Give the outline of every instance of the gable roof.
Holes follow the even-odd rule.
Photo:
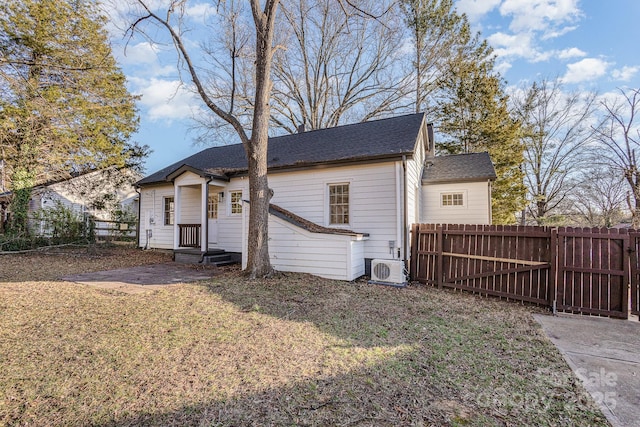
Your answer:
[[[489,180],[495,180],[496,176],[495,169],[487,152],[471,153],[455,155],[437,156],[427,160],[422,179],[423,184]]]
[[[359,161],[400,158],[404,155],[411,156],[424,121],[424,113],[414,114],[300,133],[269,138],[268,155],[268,169],[296,168],[322,164]],[[234,174],[242,174],[247,172],[247,161],[242,143],[209,148],[166,167],[138,181],[137,186],[170,181],[174,177],[174,172],[183,167],[189,170],[198,170],[210,176],[220,178]]]

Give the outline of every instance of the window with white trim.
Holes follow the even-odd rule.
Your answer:
[[[329,225],[344,225],[349,224],[350,217],[349,214],[349,183],[341,183],[339,184],[329,184],[328,188],[329,196]]]
[[[231,214],[241,214],[242,212],[242,191],[231,191],[230,194],[230,199],[231,211],[230,209]]]
[[[464,192],[456,192],[454,193],[441,193],[441,204],[443,207],[458,206],[464,206]]]
[[[164,197],[164,225],[173,225],[175,218],[175,210],[174,197]]]
[[[215,193],[213,194],[209,194],[208,197],[208,218],[211,219],[217,219],[218,217],[218,195],[219,194]]]

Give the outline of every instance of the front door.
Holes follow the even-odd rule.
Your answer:
[[[219,204],[218,193],[210,193],[208,197],[208,240],[209,244],[213,244],[217,243],[218,235],[218,208]]]

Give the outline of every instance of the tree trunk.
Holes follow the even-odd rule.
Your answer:
[[[635,191],[633,192],[633,196],[635,200],[635,205],[632,214],[632,228],[636,229],[640,228],[640,198],[636,195],[638,194],[638,190],[637,185]]]
[[[264,13],[258,13],[259,5],[255,0],[252,5],[256,27],[256,66],[255,70],[256,84],[255,102],[251,137],[245,148],[248,160],[250,208],[247,253],[247,272],[251,278],[270,276],[273,271],[270,261],[268,246],[268,233],[269,203],[272,195],[268,185],[267,170],[268,131],[270,116],[270,107],[269,102],[271,87],[270,72],[271,68],[273,31],[274,22],[278,1],[267,2]]]

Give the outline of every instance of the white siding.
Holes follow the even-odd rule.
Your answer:
[[[399,218],[397,188],[402,188],[401,175],[397,170],[398,162],[389,162],[366,165],[355,165],[269,174],[269,186],[275,191],[271,202],[308,220],[328,227],[328,185],[334,183],[349,183],[349,205],[350,223],[347,228],[356,232],[369,234],[369,239],[358,250],[363,258],[397,258],[397,251],[389,252],[389,241],[395,241],[398,248],[401,222]],[[247,178],[235,178],[226,184],[224,199],[219,206],[217,247],[230,252],[242,252],[242,215],[230,213],[230,192],[239,190],[243,191],[243,199],[249,199]],[[173,227],[164,227],[162,197],[173,195],[173,186],[165,185],[142,190],[142,229],[140,245],[145,246],[145,217],[154,216],[155,224],[146,226],[151,228],[154,236],[150,240],[151,247],[172,248]],[[200,189],[196,187],[182,187],[182,223],[200,223]],[[155,195],[155,205],[150,200]],[[410,208],[409,212],[415,212],[415,208]],[[215,191],[222,190],[218,186]]]
[[[363,240],[359,240],[354,236],[316,233],[312,233],[293,225],[278,217],[270,215],[269,220],[269,252],[272,265],[277,271],[296,272],[302,272],[336,280],[354,280],[364,274],[364,247],[367,242]],[[246,255],[243,259],[243,267],[246,267]],[[248,220],[248,215],[244,215],[245,224]]]
[[[200,185],[193,187],[181,187],[180,219],[179,224],[201,224],[201,190]]]
[[[242,252],[242,214],[231,214],[231,200],[230,193],[234,191],[243,191],[243,199],[248,199],[248,178],[237,178],[228,183],[224,193],[224,199],[220,202],[218,210],[218,241],[216,247],[223,249],[229,252]]]
[[[419,217],[421,197],[421,193],[420,188],[425,159],[424,138],[425,136],[422,131],[418,140],[413,158],[407,161],[407,216],[408,226],[410,229],[410,225],[419,221]]]
[[[169,225],[165,226],[163,214],[164,208],[163,202],[165,197],[174,197],[174,189],[172,183],[167,185],[143,188],[141,194],[140,243],[141,248],[147,245],[147,230],[151,231],[152,235],[148,243],[151,248],[173,249],[173,226]]]
[[[349,183],[349,206],[350,224],[347,228],[358,233],[369,233],[369,240],[364,243],[364,258],[391,258],[388,242],[397,240],[398,224],[396,205],[396,188],[397,176],[394,162],[365,165],[346,166],[282,173],[277,173],[269,175],[269,185],[274,190],[273,203],[317,224],[328,226],[328,185],[334,183]]]
[[[489,192],[489,186],[488,182],[470,182],[468,183],[453,183],[424,185],[422,188],[422,214],[420,222],[427,223],[479,224],[491,224],[489,205],[490,201]],[[465,194],[465,206],[441,206],[441,193],[452,193],[461,192]]]

